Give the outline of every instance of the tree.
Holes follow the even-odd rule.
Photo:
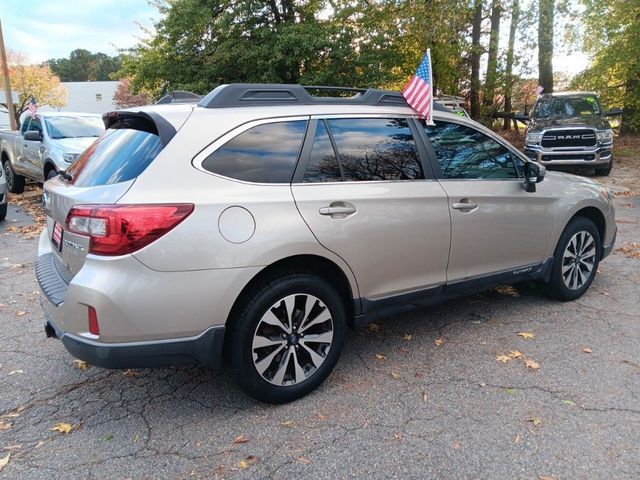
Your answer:
[[[117,108],[128,108],[138,106],[148,105],[152,102],[150,96],[145,92],[133,93],[131,86],[131,80],[127,78],[123,78],[120,82],[116,91],[113,97],[113,101]]]
[[[482,16],[482,9],[483,5],[482,0],[475,0],[472,24],[472,40],[470,56],[471,60],[470,102],[471,104],[471,110],[470,114],[473,119],[479,120],[481,116],[480,91],[480,61],[482,52],[482,48],[480,42],[481,38]]]
[[[538,44],[539,85],[544,88],[543,93],[553,93],[553,68],[552,64],[553,52],[554,30],[554,0],[539,0]]]
[[[572,88],[589,89],[599,93],[603,102],[610,106],[624,106],[621,129],[621,134],[640,133],[640,4],[635,0],[614,0],[607,2],[600,2],[596,0],[582,0],[587,12],[584,17],[584,49],[593,55],[593,61],[590,67],[579,75],[572,83]]]
[[[18,102],[14,103],[15,116],[18,127],[20,124],[20,116],[27,110],[32,98],[35,98],[37,106],[48,105],[54,108],[63,107],[66,103],[67,91],[60,83],[59,79],[51,70],[48,66],[25,65],[24,57],[19,54],[8,52],[9,74],[11,82],[12,90],[18,94]],[[2,103],[1,105],[6,108],[6,104]]]
[[[519,0],[513,0],[511,11],[511,19],[507,52],[506,57],[505,82],[504,95],[504,107],[505,113],[510,114],[512,111],[512,96],[514,79],[513,76],[514,54],[515,38],[520,16],[520,7]],[[511,119],[505,116],[503,129],[508,130],[510,125]],[[514,127],[517,133],[518,131],[517,121],[514,118]]]
[[[43,64],[49,66],[53,72],[57,74],[63,82],[72,81],[102,81],[109,80],[111,75],[118,71],[122,65],[122,58],[118,56],[116,57],[111,57],[103,53],[93,53],[84,49],[76,49],[71,52],[68,58],[52,59],[48,60]]]
[[[502,12],[501,0],[492,0],[491,15],[491,24],[487,66],[483,103],[485,111],[493,107],[494,103],[497,78],[498,57],[499,37],[500,23]],[[484,112],[487,117],[489,112]]]

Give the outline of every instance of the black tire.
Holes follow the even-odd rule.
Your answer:
[[[594,173],[598,176],[609,176],[612,170],[613,164],[613,158],[612,158],[607,166],[603,168],[596,168]]]
[[[576,217],[570,221],[561,235],[554,253],[554,260],[549,282],[544,286],[545,293],[551,297],[563,301],[572,301],[582,296],[589,288],[595,277],[602,254],[602,244],[599,232],[594,223],[590,220],[584,217]],[[595,249],[593,260],[593,264],[586,277],[585,281],[578,286],[576,281],[576,288],[570,288],[565,281],[566,277],[563,276],[563,267],[568,268],[567,272],[571,271],[573,262],[564,256],[566,251],[569,256],[572,250],[567,251],[569,244],[575,236],[583,233],[590,235],[593,240]],[[578,267],[577,278],[578,272],[584,272],[586,263],[581,267],[579,259],[576,264]],[[570,273],[568,282],[571,283],[571,275]],[[588,245],[588,241],[584,242]]]
[[[3,221],[6,217],[8,206],[8,204],[6,203],[2,205],[0,205],[0,221]]]
[[[7,186],[10,192],[15,194],[19,194],[23,193],[25,185],[25,177],[21,175],[16,174],[13,169],[9,160],[5,160],[3,164],[3,168],[5,176],[6,176]]]
[[[342,298],[330,283],[318,276],[303,272],[285,272],[266,279],[242,297],[231,321],[228,343],[231,353],[231,361],[237,382],[244,391],[257,400],[269,403],[285,403],[303,397],[319,386],[332,371],[338,360],[343,346],[346,327],[346,311]],[[295,335],[287,335],[283,328],[273,327],[270,337],[283,344],[284,351],[277,347],[254,347],[254,339],[261,338],[258,328],[271,327],[263,321],[268,312],[286,312],[283,299],[296,294],[292,317],[298,318],[299,338],[295,340]],[[332,328],[332,338],[328,348],[324,345],[310,343],[311,348],[319,348],[323,360],[316,369],[308,352],[309,348],[303,344],[304,331],[309,335],[304,342],[310,342],[312,328]],[[329,320],[306,330],[301,323],[308,324],[315,318],[319,318],[321,314],[311,315],[318,311],[330,316]],[[320,302],[308,307],[307,319],[301,318],[299,304],[313,297]],[[295,369],[306,359],[310,360],[303,366],[310,369],[303,373],[311,372],[310,376],[297,381]],[[269,373],[269,368],[261,373],[257,369],[259,363],[272,365],[273,374]],[[283,367],[285,376],[278,386],[272,382]],[[276,350],[281,351],[271,361],[265,357]],[[282,310],[272,309],[279,302]],[[283,381],[294,382],[285,386]],[[254,349],[258,351],[254,361]],[[272,374],[271,381],[266,377]]]
[[[47,181],[58,176],[58,174],[55,168],[50,168],[46,173],[45,177],[45,181]]]

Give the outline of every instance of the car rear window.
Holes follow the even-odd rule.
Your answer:
[[[158,135],[145,131],[124,128],[122,129],[109,129],[88,148],[66,171],[72,176],[72,182],[75,186],[84,187],[115,184],[128,181],[140,175],[162,150],[163,146]]]

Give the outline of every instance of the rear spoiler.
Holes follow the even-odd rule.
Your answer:
[[[176,133],[174,126],[161,116],[155,112],[136,112],[123,110],[125,111],[113,111],[103,114],[102,118],[106,129],[112,128],[116,129],[121,128],[126,128],[149,132],[159,136],[163,147],[167,145]]]

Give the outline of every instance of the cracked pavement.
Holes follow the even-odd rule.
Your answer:
[[[377,327],[349,332],[338,368],[318,390],[302,400],[280,406],[259,404],[239,391],[228,372],[189,367],[112,372],[95,367],[81,369],[58,340],[45,339],[33,266],[37,240],[25,240],[7,228],[32,222],[19,207],[11,206],[6,223],[0,223],[0,457],[12,454],[0,477],[9,479],[300,478],[554,478],[640,478],[640,260],[618,250],[600,265],[600,272],[588,293],[576,302],[561,303],[544,298],[532,285],[493,291],[377,322]],[[640,239],[640,196],[616,199],[619,231],[616,247]],[[495,357],[516,350],[524,355],[502,364]],[[62,421],[74,428],[67,435],[51,429]],[[525,366],[525,358],[540,364],[538,371]],[[522,339],[519,332],[533,332],[533,339]]]

